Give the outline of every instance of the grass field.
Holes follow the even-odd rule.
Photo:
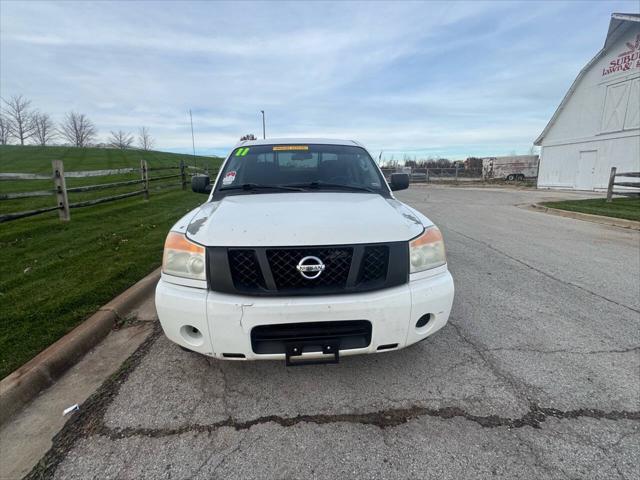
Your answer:
[[[640,198],[614,198],[611,203],[607,203],[604,199],[595,199],[577,200],[553,202],[545,202],[543,206],[559,209],[583,213],[640,221]]]
[[[56,159],[63,160],[65,172],[90,170],[111,169],[130,167],[139,167],[141,158],[147,160],[149,167],[177,167],[182,158],[189,165],[196,163],[198,167],[206,166],[213,168],[219,165],[219,161],[210,157],[194,157],[190,155],[181,155],[163,152],[96,148],[46,147],[31,146],[24,147],[12,146],[0,146],[0,172],[23,173],[34,173],[48,175],[52,173],[51,160]],[[0,214],[33,209],[50,206],[55,203],[55,197],[37,197],[33,198],[0,201]],[[53,188],[53,182],[48,180],[32,180],[30,181],[3,181],[0,185],[2,193],[7,192],[46,190]],[[67,188],[79,186],[139,179],[140,173],[127,174],[104,177],[76,178],[66,178]],[[95,192],[69,193],[70,203],[141,189],[139,184]],[[177,170],[173,171],[150,172],[150,178],[173,173],[178,174]],[[151,182],[151,188],[155,188],[165,183],[161,182]],[[176,178],[170,181],[176,183],[180,180]]]
[[[160,265],[164,238],[171,225],[181,216],[204,201],[206,197],[176,187],[157,191],[152,183],[149,202],[140,196],[86,208],[72,209],[70,223],[60,223],[56,211],[36,216],[0,224],[0,360],[0,378],[5,376],[72,329],[102,305]],[[177,165],[182,158],[191,166],[194,157],[169,153],[52,147],[0,147],[0,172],[50,173],[52,159],[63,159],[66,171],[139,166],[139,158],[147,158],[150,167]],[[52,204],[54,197],[0,201],[1,212],[15,212]],[[1,192],[52,188],[52,183],[44,181],[1,181]],[[134,186],[70,195],[70,202],[139,189],[139,184]],[[69,179],[67,186],[105,183],[115,181],[114,177],[96,177],[87,179]],[[195,158],[199,166],[206,162],[213,171],[219,164],[219,160],[208,157]]]

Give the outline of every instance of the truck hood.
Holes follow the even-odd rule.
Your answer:
[[[378,194],[321,192],[258,194],[228,196],[219,201],[204,203],[194,215],[185,216],[173,229],[185,232],[189,239],[206,246],[296,246],[329,245],[405,241],[419,235],[425,227],[431,224],[428,220],[397,200],[384,198]]]

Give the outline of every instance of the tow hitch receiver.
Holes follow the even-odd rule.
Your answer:
[[[339,353],[340,343],[339,339],[325,339],[321,341],[315,340],[299,340],[286,344],[286,366],[292,366],[339,363]],[[307,360],[301,360],[304,351],[307,346],[307,352],[317,352],[317,346],[320,346],[323,356],[319,358],[311,358]],[[310,347],[316,347],[313,349]]]

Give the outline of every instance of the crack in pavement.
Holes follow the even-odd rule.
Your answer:
[[[246,436],[240,439],[235,447],[231,448],[228,452],[224,454],[220,460],[213,469],[209,475],[208,473],[209,478],[218,478],[216,474],[217,470],[225,464],[230,457],[238,452],[241,452],[244,445],[247,440]],[[258,441],[263,439],[263,436],[259,436],[251,442],[250,446],[251,446]],[[189,478],[193,478],[197,475],[195,474]]]
[[[597,293],[577,284],[558,278],[551,274],[529,264],[497,248],[486,242],[465,234],[447,226],[447,230],[451,231],[463,237],[480,244],[522,265],[547,277],[557,282],[574,287],[601,299],[634,312],[640,313],[640,309],[635,308],[618,302]]]
[[[225,415],[230,416],[230,410],[228,402],[228,398],[227,393],[229,389],[229,384],[226,373],[220,361],[217,361],[215,367],[220,373],[222,380],[222,393],[221,398]],[[214,366],[213,364],[214,360],[211,360],[210,366]]]
[[[566,349],[555,349],[551,350],[537,349],[529,347],[497,347],[485,349],[486,352],[503,351],[528,352],[532,353],[549,354],[564,353],[578,355],[612,354],[617,353],[628,353],[636,351],[640,351],[640,346],[637,346],[624,349],[598,350],[586,351],[578,351]]]
[[[69,419],[61,431],[53,438],[52,447],[24,479],[52,479],[58,467],[68,454],[80,440],[93,436],[102,436],[114,440],[135,436],[156,437],[163,437],[190,432],[214,433],[217,429],[226,427],[238,430],[247,430],[256,425],[272,423],[285,427],[289,427],[304,423],[326,424],[347,423],[377,427],[383,431],[425,416],[443,419],[461,418],[485,428],[519,428],[528,427],[539,429],[548,418],[567,419],[591,418],[595,419],[640,421],[640,411],[606,411],[591,409],[581,409],[564,411],[540,406],[527,400],[525,404],[530,406],[528,412],[518,418],[510,418],[497,415],[473,415],[459,407],[430,408],[419,406],[381,410],[367,413],[299,415],[292,417],[273,415],[265,416],[246,421],[240,421],[229,416],[226,420],[207,425],[189,424],[176,428],[147,429],[139,428],[111,429],[104,422],[106,410],[118,394],[121,387],[146,355],[161,333],[159,325],[155,323],[153,332],[115,374],[110,377],[94,394],[82,404],[79,412]],[[483,351],[461,335],[476,351]]]
[[[571,479],[562,468],[555,468],[551,466],[546,462],[541,454],[538,450],[529,439],[524,438],[520,435],[516,435],[521,444],[525,446],[529,451],[530,455],[535,459],[535,465],[541,468],[548,473],[550,478],[556,478],[558,473],[560,473],[564,479]]]
[[[189,479],[195,478],[209,462],[213,457],[217,455],[221,455],[221,457],[215,465],[210,475],[210,478],[215,478],[215,473],[218,468],[224,463],[229,456],[239,451],[245,439],[243,438],[239,440],[237,445],[229,447],[223,452],[219,452],[214,449],[211,454],[207,457],[189,477]]]
[[[489,369],[497,378],[501,379],[511,387],[516,395],[526,404],[532,404],[531,399],[526,394],[522,392],[523,382],[504,371],[489,358],[487,354],[489,352],[485,346],[480,346],[473,342],[472,340],[462,333],[462,328],[454,323],[451,318],[450,318],[447,324],[453,328],[462,341],[469,345],[485,363]]]
[[[246,421],[238,421],[230,417],[226,420],[206,425],[194,424],[173,428],[150,429],[146,428],[135,428],[113,429],[105,426],[92,433],[116,440],[137,436],[144,436],[154,438],[178,435],[185,433],[209,433],[225,427],[237,430],[247,430],[254,426],[273,422],[283,427],[290,427],[302,423],[326,424],[345,423],[374,426],[383,429],[396,427],[423,416],[451,419],[459,417],[475,423],[484,428],[494,428],[501,427],[514,428],[531,427],[537,429],[549,418],[564,419],[590,418],[595,419],[640,421],[640,411],[604,411],[596,409],[578,409],[565,411],[547,407],[542,407],[532,404],[527,413],[518,418],[501,417],[497,415],[480,416],[471,414],[459,407],[444,407],[436,409],[416,406],[408,408],[390,409],[366,413],[300,415],[292,417],[284,417],[276,415],[269,415]]]

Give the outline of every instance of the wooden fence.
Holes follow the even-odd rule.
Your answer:
[[[611,203],[613,194],[627,196],[640,196],[640,180],[630,181],[616,181],[617,177],[640,178],[640,172],[627,172],[617,173],[617,167],[612,167],[611,169],[607,192],[606,202]],[[620,190],[614,191],[615,186],[631,188],[633,190]]]
[[[203,170],[196,167],[188,166],[182,161],[176,167],[149,167],[146,160],[140,160],[140,168],[124,168],[104,170],[79,171],[65,172],[63,162],[59,160],[52,160],[52,176],[29,173],[0,173],[0,180],[48,180],[53,181],[53,189],[5,193],[0,193],[0,201],[38,197],[56,196],[56,204],[48,207],[0,215],[0,223],[41,214],[57,210],[61,221],[70,221],[70,209],[86,207],[140,195],[148,201],[150,190],[150,183],[153,182],[179,178],[179,182],[165,183],[153,190],[180,186],[184,191],[187,187],[187,180],[188,170],[195,173]],[[100,198],[70,203],[68,199],[68,193],[86,192],[128,186],[139,185],[138,190]],[[140,173],[139,179],[72,187],[66,187],[66,178],[105,177],[132,173]],[[154,177],[152,172],[163,172],[159,175]]]

